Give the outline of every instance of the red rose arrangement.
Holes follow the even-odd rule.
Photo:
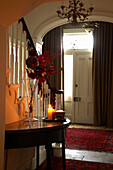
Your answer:
[[[47,80],[46,75],[58,74],[59,73],[55,68],[54,64],[53,63],[54,58],[55,60],[55,56],[58,54],[54,54],[50,55],[49,52],[50,51],[45,51],[43,55],[39,55],[37,58],[37,53],[35,49],[33,49],[29,52],[29,56],[26,60],[26,62],[27,68],[26,68],[28,75],[28,77],[32,79],[36,79],[40,81],[38,83],[40,84],[46,80],[46,78]]]

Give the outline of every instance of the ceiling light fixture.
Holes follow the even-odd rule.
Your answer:
[[[89,21],[91,22],[87,22],[82,25],[83,28],[85,28],[85,31],[89,33],[93,32],[95,28],[98,28],[99,27],[99,23],[97,22]]]
[[[69,0],[69,5],[67,6],[66,7],[63,3],[60,7],[59,6],[57,11],[56,11],[58,15],[59,18],[63,19],[67,18],[68,22],[71,23],[76,26],[79,21],[82,21],[87,20],[90,15],[91,15],[94,8],[92,6],[87,9],[84,8],[84,2],[83,4],[82,0]]]

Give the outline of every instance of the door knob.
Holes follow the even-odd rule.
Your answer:
[[[75,84],[75,87],[78,87],[78,84]]]

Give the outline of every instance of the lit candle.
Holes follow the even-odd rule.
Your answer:
[[[56,118],[55,117],[55,109],[52,109],[52,119]]]
[[[53,116],[53,109],[51,105],[49,103],[48,114],[48,120],[52,120]]]

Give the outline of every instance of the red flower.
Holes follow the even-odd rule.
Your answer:
[[[44,55],[47,59],[50,55],[49,56],[49,51],[46,51],[45,50]]]
[[[49,69],[48,68],[46,72],[48,73],[48,75],[56,74],[55,73],[55,68],[52,67],[52,65]]]
[[[29,55],[32,56],[37,56],[37,51],[35,49],[31,49],[29,52]]]
[[[43,72],[42,75],[46,75],[46,72]]]
[[[46,60],[51,64],[52,63],[52,59],[50,58]]]
[[[36,74],[32,72],[27,75],[32,79],[35,79],[36,78]]]
[[[39,55],[38,57],[38,61],[43,61],[44,59],[43,55]]]
[[[29,77],[32,79],[39,79],[39,83],[43,82],[47,79],[46,78],[44,75],[48,74],[49,75],[55,74],[56,72],[57,74],[60,73],[56,71],[53,64],[52,65],[53,60],[58,53],[57,54],[53,53],[51,56],[49,53],[49,51],[45,51],[43,55],[39,55],[37,59],[36,52],[36,50],[33,50],[33,49],[29,52],[30,56],[30,58],[29,56],[27,60],[26,58],[26,63],[27,67],[26,69],[28,74],[28,78]],[[60,47],[59,48],[60,50]]]
[[[44,76],[40,77],[39,78],[39,84],[40,84],[45,81],[46,81],[46,77]]]
[[[40,62],[42,63],[39,65],[43,67],[44,65],[44,67],[47,66],[47,62],[44,60]]]
[[[28,68],[34,69],[37,65],[37,58],[33,56],[31,56],[26,59],[26,64]]]

